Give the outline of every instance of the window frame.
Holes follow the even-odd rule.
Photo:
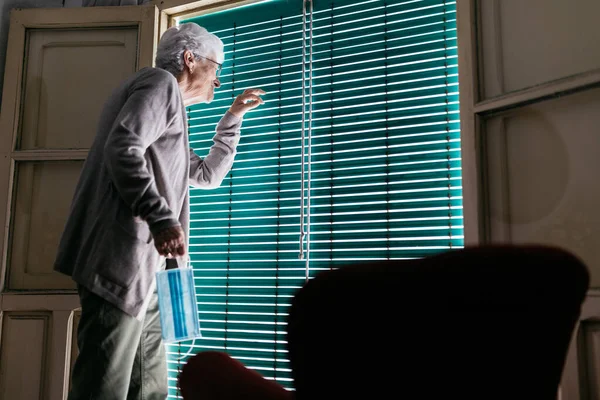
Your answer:
[[[157,43],[162,35],[167,29],[176,25],[179,20],[191,18],[208,13],[220,11],[228,9],[260,2],[265,0],[154,0],[150,3],[155,5],[160,10],[160,16]]]
[[[485,163],[483,148],[484,132],[484,123],[487,118],[508,110],[600,86],[600,68],[547,82],[543,84],[519,90],[488,99],[483,99],[481,92],[482,67],[481,62],[481,18],[478,0],[456,0],[460,105],[464,242],[465,247],[481,245],[490,243]],[[261,0],[153,0],[161,12],[159,34],[177,23],[177,20],[211,12],[253,3]],[[559,397],[565,399],[578,398],[580,391],[578,372],[578,356],[575,344],[578,336],[577,331],[574,335],[567,359]],[[589,289],[588,298],[582,309],[581,320],[594,319],[600,308],[600,289]],[[491,0],[497,8],[499,0]]]

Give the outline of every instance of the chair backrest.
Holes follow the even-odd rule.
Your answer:
[[[589,283],[589,275],[584,265],[570,253],[556,248],[533,246],[493,246],[462,249],[422,259],[363,263],[321,273],[300,289],[293,300],[288,322],[288,343],[291,366],[298,400],[363,398],[368,399],[442,399],[450,396],[462,399],[555,399],[568,347]]]
[[[276,382],[265,379],[257,372],[246,367],[240,362],[234,359],[224,352],[206,351],[193,356],[184,366],[178,378],[178,385],[183,399],[188,400],[292,400],[291,394]]]

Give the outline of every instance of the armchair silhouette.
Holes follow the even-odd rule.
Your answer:
[[[589,274],[583,263],[567,251],[557,248],[541,246],[486,246],[455,250],[422,259],[380,261],[355,264],[320,273],[297,292],[290,308],[287,330],[289,355],[295,391],[289,391],[244,366],[224,353],[204,352],[193,357],[184,367],[178,380],[184,400],[245,399],[283,400],[290,399],[440,399],[453,396],[462,399],[556,399],[567,351],[589,284]]]

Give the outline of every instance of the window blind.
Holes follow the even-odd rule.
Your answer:
[[[358,261],[415,258],[463,246],[462,200],[455,1],[436,0],[315,0],[312,9],[308,5],[303,24],[303,1],[276,0],[200,16],[189,21],[205,27],[224,41],[226,59],[221,77],[222,86],[211,103],[188,108],[190,144],[201,156],[208,153],[216,124],[236,96],[246,88],[257,87],[267,91],[265,104],[245,117],[235,164],[220,188],[209,191],[191,189],[190,259],[193,264],[203,339],[168,347],[171,395],[176,396],[175,379],[189,349],[192,354],[206,350],[225,351],[266,377],[292,389],[285,337],[287,310],[294,292],[305,282],[306,267],[311,278],[318,272]],[[309,246],[303,246],[305,259],[299,259],[300,216],[304,213]],[[308,202],[308,162],[310,166],[310,206]],[[311,134],[309,159],[307,129]],[[306,164],[302,177],[302,153]]]

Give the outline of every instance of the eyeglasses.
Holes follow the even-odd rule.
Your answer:
[[[198,56],[205,59],[217,65],[216,72],[216,76],[217,78],[221,76],[220,75],[222,70],[222,64],[215,61],[207,57],[202,56]]]

